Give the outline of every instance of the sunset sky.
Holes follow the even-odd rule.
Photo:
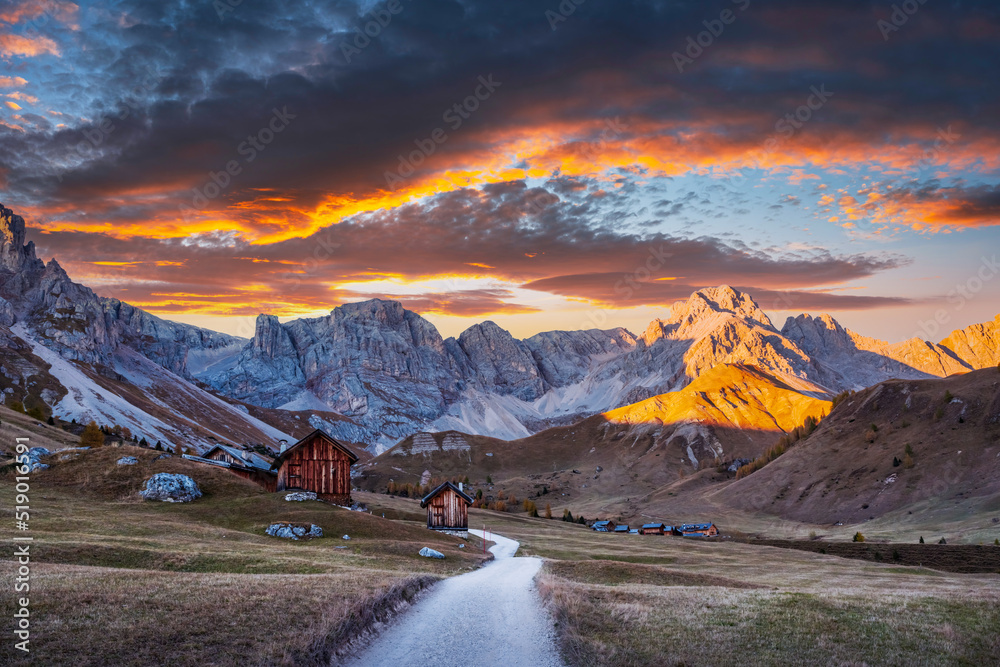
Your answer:
[[[997,2],[825,2],[734,0],[700,2],[581,0],[395,0],[377,3],[246,0],[50,2],[0,2],[0,202],[24,216],[42,257],[56,257],[75,280],[162,316],[247,336],[260,311],[288,318],[324,314],[338,304],[378,296],[399,299],[451,335],[488,318],[522,337],[544,330],[624,326],[636,331],[699,288],[726,283],[751,292],[780,326],[787,314],[828,312],[859,332],[896,341],[917,334],[937,341],[953,329],[993,318],[1000,306],[1000,7]]]

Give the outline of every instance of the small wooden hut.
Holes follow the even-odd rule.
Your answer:
[[[280,453],[271,466],[277,473],[276,491],[295,490],[314,491],[320,499],[342,505],[349,505],[351,501],[351,483],[350,468],[359,458],[344,445],[321,430],[317,429]]]
[[[427,509],[427,527],[433,530],[456,531],[468,531],[468,507],[473,503],[473,499],[452,483],[447,481],[434,489],[421,500],[421,507]]]
[[[595,521],[591,526],[594,531],[601,532],[614,532],[616,525],[614,521],[608,520],[601,520],[599,521]]]
[[[665,525],[662,523],[648,523],[642,525],[639,532],[643,535],[664,535]]]

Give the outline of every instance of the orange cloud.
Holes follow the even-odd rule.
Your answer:
[[[0,34],[0,55],[5,57],[16,56],[34,57],[40,55],[49,54],[57,56],[61,55],[59,48],[52,39],[41,36],[29,38],[18,35]]]
[[[21,77],[0,76],[0,88],[7,88],[18,87],[26,85],[28,81]]]

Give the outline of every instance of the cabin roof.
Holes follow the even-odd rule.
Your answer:
[[[680,531],[691,530],[706,530],[712,527],[715,524],[709,523],[695,523],[693,524],[684,524],[680,526]]]
[[[642,527],[643,529],[652,528],[664,528],[664,524],[662,523],[650,523],[646,524],[643,524]]]
[[[198,456],[183,453],[182,458],[189,460],[234,470],[240,470],[274,475],[275,473],[267,467],[262,468],[247,466],[245,460],[242,464],[233,464],[229,462]]]
[[[278,468],[284,461],[295,449],[318,437],[327,440],[336,448],[348,455],[351,464],[355,463],[359,458],[354,453],[343,444],[331,436],[321,429],[316,429],[289,447],[283,452],[279,454],[271,465],[272,470]]]
[[[263,470],[270,470],[272,464],[272,460],[255,452],[238,449],[229,445],[217,444],[208,450],[203,456],[203,458],[210,458],[210,455],[216,450],[222,450],[242,463],[245,467]],[[250,459],[244,458],[244,454],[250,454]]]
[[[435,496],[442,492],[447,488],[451,488],[456,493],[470,504],[474,502],[472,498],[466,494],[450,481],[446,481],[427,494],[421,501],[420,507],[426,507],[427,503]]]
[[[608,525],[612,522],[608,520],[599,520],[601,521],[596,521],[591,525],[594,526],[606,526]]]
[[[615,532],[629,532],[629,526],[625,524],[620,524],[622,525],[617,525],[615,529]]]

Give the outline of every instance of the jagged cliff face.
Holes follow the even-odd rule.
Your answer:
[[[653,321],[640,337],[623,329],[545,332],[520,341],[491,321],[474,325],[457,337],[444,339],[430,322],[393,301],[375,300],[336,307],[328,316],[282,323],[274,316],[260,315],[252,341],[163,320],[121,301],[97,297],[89,288],[73,282],[54,259],[43,265],[26,239],[24,220],[0,206],[0,336],[18,350],[12,327],[64,360],[80,362],[117,380],[127,366],[139,385],[152,386],[159,371],[134,369],[135,363],[152,363],[177,377],[178,383],[195,377],[226,396],[266,408],[327,413],[332,434],[352,441],[364,440],[378,451],[419,430],[454,430],[512,439],[682,389],[713,369],[727,364],[757,367],[794,390],[816,398],[845,389],[860,389],[891,378],[917,379],[941,376],[997,364],[1000,320],[957,331],[939,345],[914,339],[892,345],[851,332],[826,315],[790,317],[779,331],[751,296],[727,286],[702,289],[672,306],[668,317]],[[128,350],[131,366],[121,361]]]
[[[916,339],[911,339],[893,344],[863,336],[844,328],[828,315],[818,316],[800,315],[786,320],[781,333],[795,342],[812,361],[816,370],[812,379],[831,388],[858,390],[892,378],[909,379],[921,379],[946,376],[973,368],[945,346]]]
[[[211,444],[211,438],[242,442],[271,443],[283,433],[247,416],[244,412],[195,386],[183,378],[197,371],[217,356],[240,350],[246,340],[164,320],[117,300],[100,298],[90,289],[72,281],[54,258],[45,264],[36,257],[34,243],[25,243],[25,220],[0,205],[0,388],[4,402],[21,401],[67,419],[122,425],[153,442],[180,443],[196,448]]]
[[[1000,365],[1000,313],[992,322],[973,325],[961,330],[956,330],[940,343],[941,346],[950,350],[958,357],[967,363],[973,368],[980,369]]]
[[[456,339],[442,339],[432,324],[394,302],[378,300],[338,307],[327,317],[280,324],[275,317],[260,316],[255,337],[236,358],[206,369],[199,377],[229,396],[268,407],[332,410],[347,415],[364,429],[379,450],[418,430],[455,430],[510,439],[679,390],[711,370],[726,364],[756,366],[803,395],[821,397],[846,389],[859,389],[894,377],[918,379],[952,374],[971,368],[952,349],[916,339],[890,345],[846,330],[829,316],[790,318],[780,332],[752,298],[727,286],[700,290],[672,307],[669,317],[652,322],[641,337],[622,329],[548,332],[520,341],[491,321],[472,326]],[[962,342],[987,340],[974,330]],[[989,348],[978,351],[988,359]]]

